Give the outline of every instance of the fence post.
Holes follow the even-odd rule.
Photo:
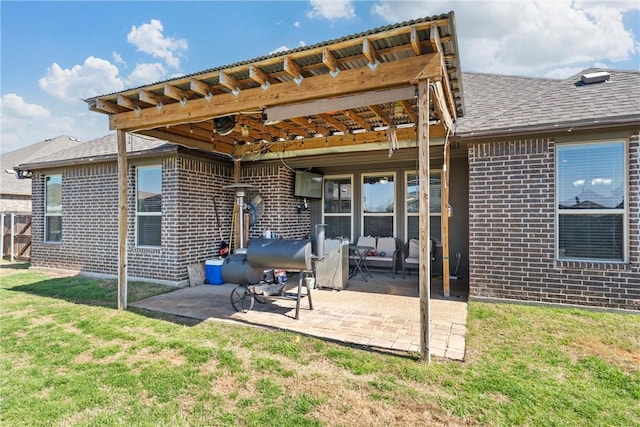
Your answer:
[[[15,254],[15,213],[11,213],[11,236],[10,241],[11,245],[10,254],[10,262],[12,263],[14,262]]]
[[[5,238],[4,221],[5,213],[1,211],[0,216],[0,231],[1,229],[0,238],[0,260],[5,258],[4,257],[4,236]]]

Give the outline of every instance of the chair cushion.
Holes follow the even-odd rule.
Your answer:
[[[357,242],[357,246],[369,246],[373,248],[374,251],[376,247],[376,238],[371,236],[360,236]]]
[[[405,264],[413,264],[418,265],[419,263],[419,259],[417,258],[406,258],[405,260]]]
[[[376,252],[379,254],[385,253],[385,257],[392,257],[394,252],[396,251],[396,242],[395,238],[391,237],[380,237],[377,240]]]
[[[409,244],[409,248],[407,256],[407,258],[414,258],[418,259],[419,257],[419,240],[417,239],[410,239]]]

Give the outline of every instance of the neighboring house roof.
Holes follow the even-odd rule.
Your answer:
[[[117,135],[114,133],[86,142],[79,146],[59,151],[46,156],[34,158],[27,162],[23,162],[18,166],[24,170],[46,168],[113,160],[117,158]],[[177,145],[169,143],[163,140],[136,134],[128,133],[126,138],[127,142],[127,152],[131,155],[141,154],[146,155],[157,153],[171,152],[177,150]]]
[[[21,148],[0,155],[1,180],[0,181],[0,193],[4,195],[12,195],[31,196],[31,181],[27,179],[18,179],[15,174],[14,168],[21,163],[30,162],[37,158],[49,156],[59,151],[71,148],[76,151],[83,143],[77,138],[68,135],[64,135],[49,139]]]
[[[465,100],[466,114],[457,121],[456,135],[464,138],[494,135],[507,135],[519,133],[551,130],[605,127],[617,124],[640,124],[640,71],[609,70],[592,68],[584,71],[575,76],[562,80],[508,76],[474,73],[463,73],[463,84],[465,88]],[[581,75],[595,72],[607,72],[611,75],[608,81],[597,83],[584,84],[581,79]]]

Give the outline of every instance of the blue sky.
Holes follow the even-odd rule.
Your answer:
[[[462,71],[557,78],[567,78],[585,68],[595,66],[622,69],[640,70],[640,9],[638,0],[591,0],[409,1],[376,0],[372,1],[333,0],[289,1],[177,1],[29,2],[0,0],[1,33],[0,124],[1,151],[5,152],[64,134],[90,140],[110,133],[107,116],[89,111],[82,99],[225,65],[364,31],[384,25],[454,11]]]

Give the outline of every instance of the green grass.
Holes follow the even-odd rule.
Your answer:
[[[116,311],[116,282],[75,277],[58,278],[18,268],[0,275],[0,425],[23,426],[65,425],[290,426],[352,425],[407,425],[574,426],[579,425],[640,426],[640,316],[582,310],[476,303],[469,303],[466,359],[464,363],[436,358],[427,366],[411,355],[381,354],[286,332],[277,332],[213,322],[187,323],[134,310]],[[129,283],[129,302],[173,289],[159,285]]]

